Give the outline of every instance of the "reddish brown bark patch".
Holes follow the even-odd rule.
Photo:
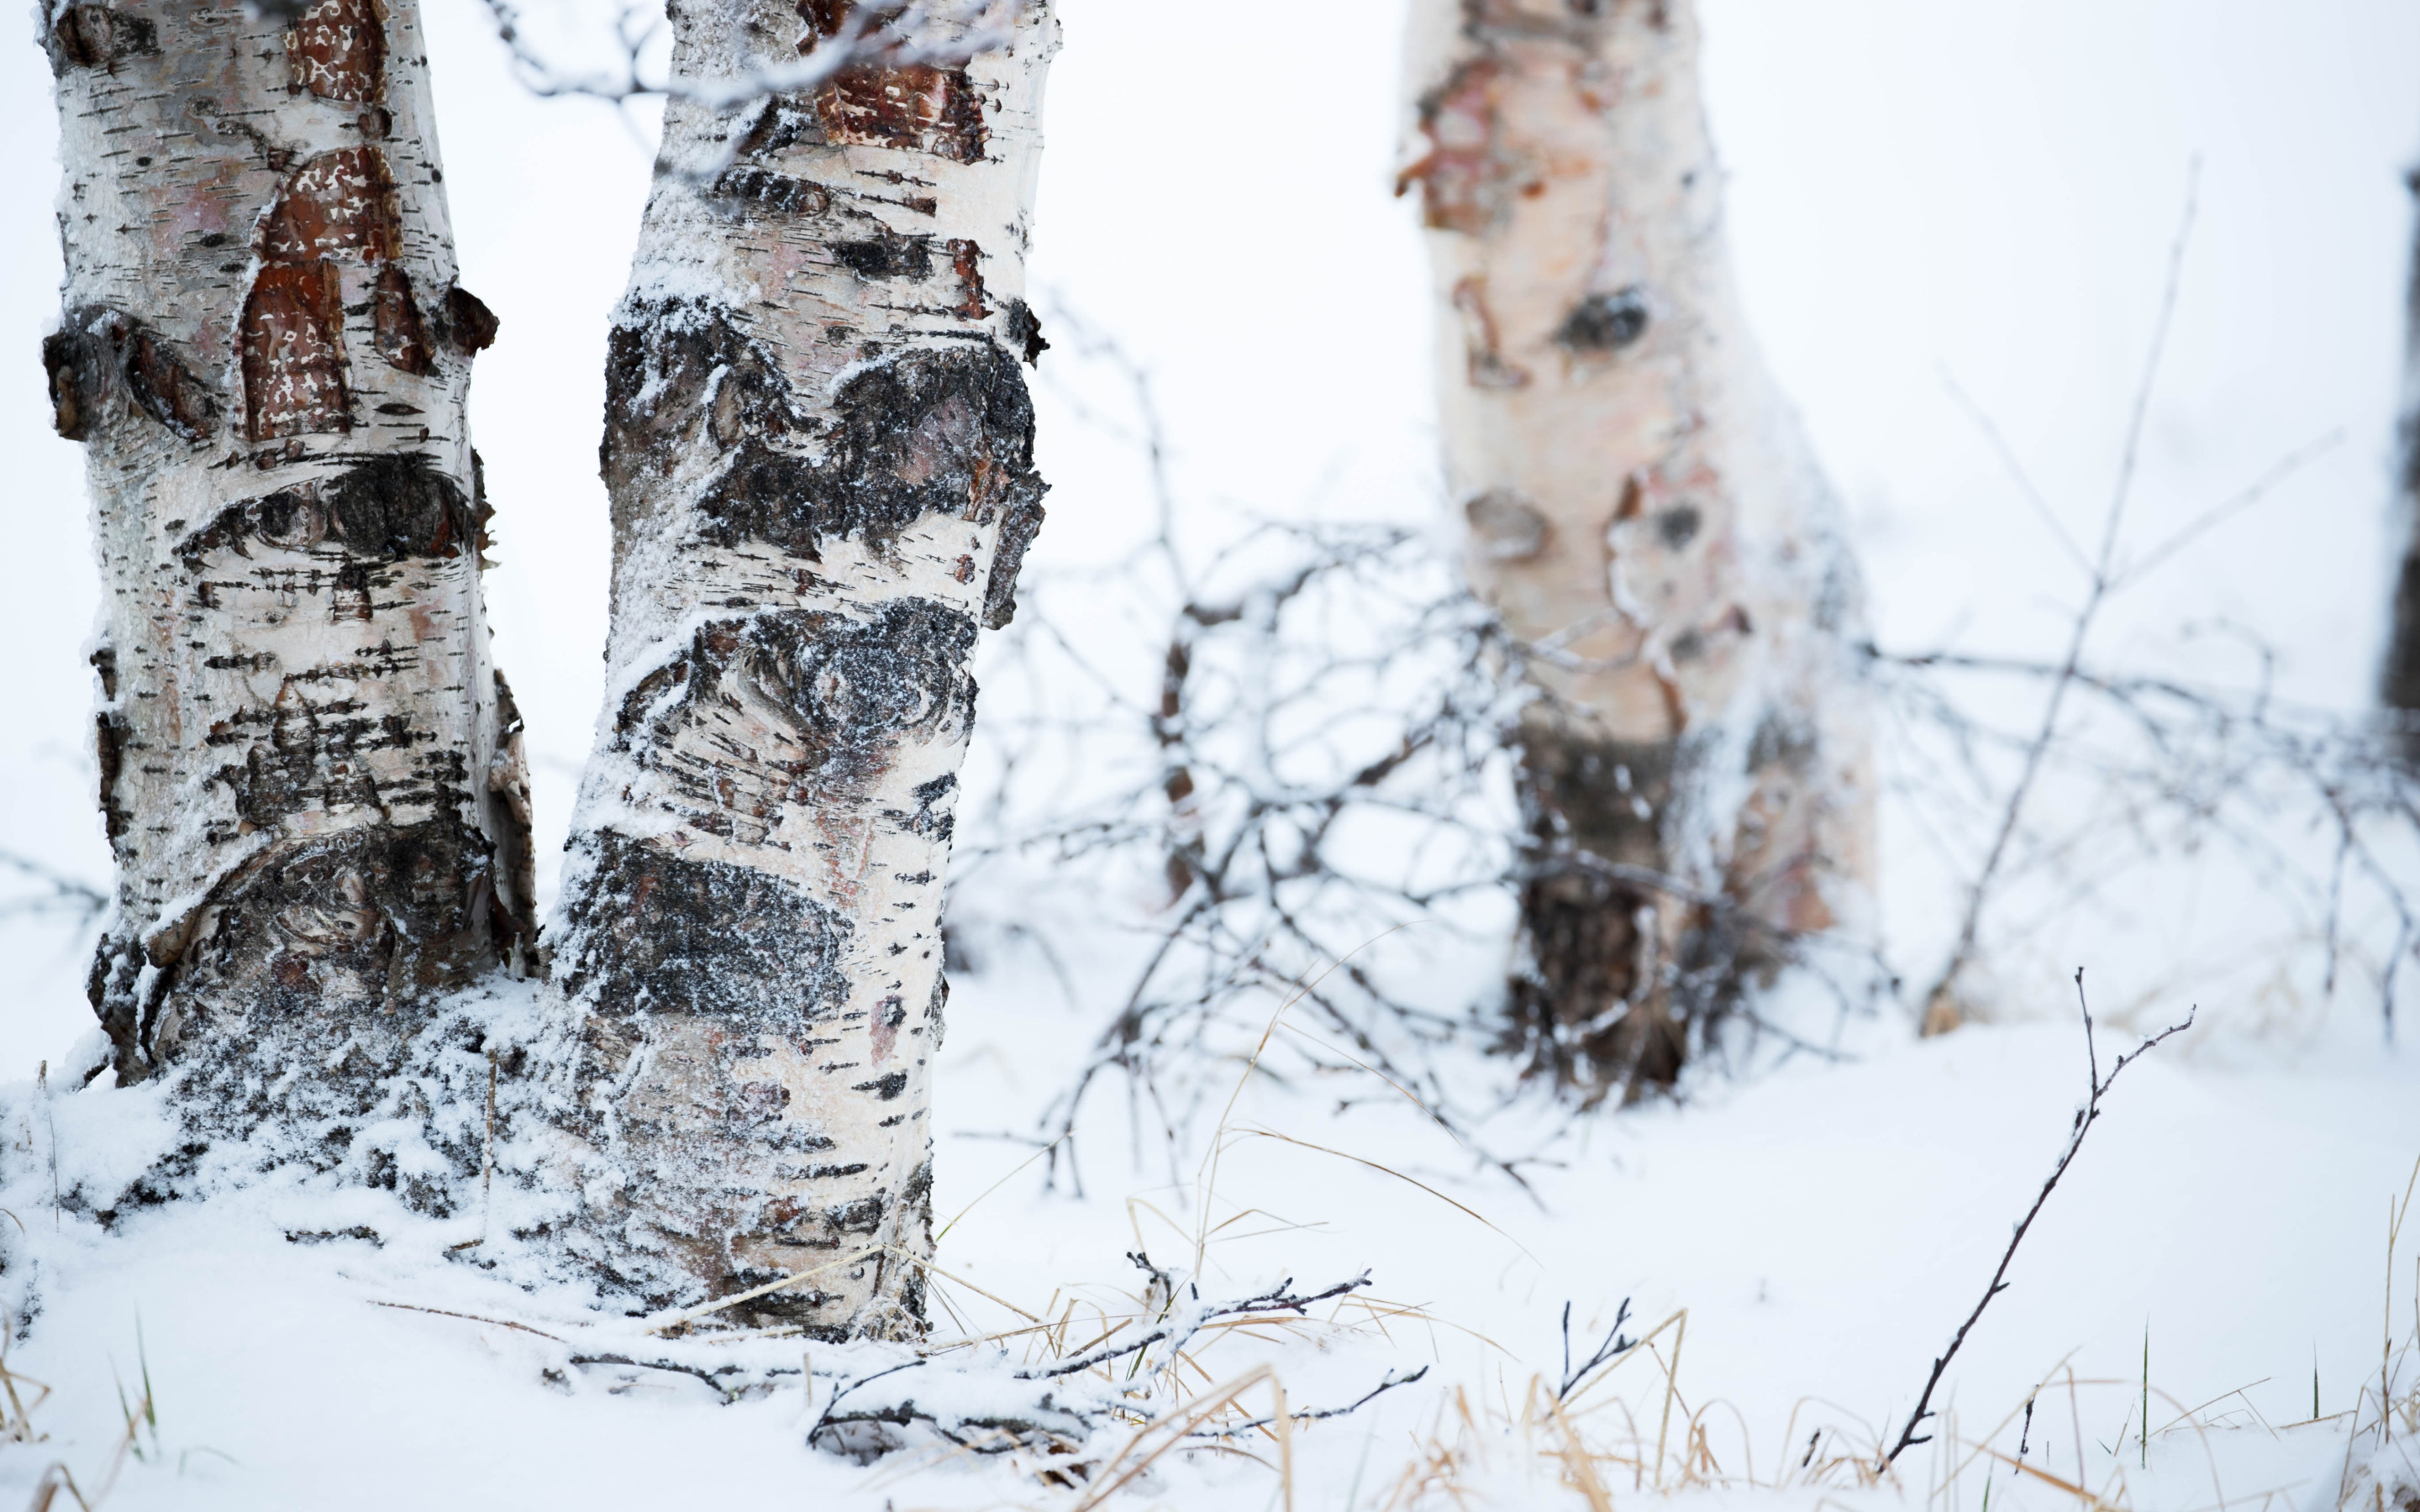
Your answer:
[[[381,14],[374,0],[320,0],[304,10],[287,31],[286,44],[293,88],[332,100],[364,102],[376,101],[381,96],[386,45]]]
[[[70,68],[105,68],[114,70],[118,62],[130,56],[158,54],[156,27],[151,21],[100,5],[72,5],[61,11],[51,28],[49,50],[54,72],[61,75]]]
[[[985,300],[985,288],[980,270],[980,248],[974,240],[964,239],[951,239],[944,243],[951,255],[952,270],[957,279],[962,296],[959,303],[953,307],[954,312],[972,319],[982,319],[990,313]]]
[[[846,70],[823,85],[814,98],[817,116],[829,142],[843,145],[863,145],[913,150],[962,163],[981,161],[985,139],[981,104],[964,69],[946,69],[920,64],[892,69],[860,68]]]
[[[435,369],[433,346],[414,298],[409,275],[398,266],[391,264],[380,270],[374,294],[374,342],[380,355],[391,366],[416,376],[426,376]]]
[[[1464,62],[1419,102],[1419,129],[1429,143],[1426,154],[1399,177],[1397,193],[1406,193],[1417,182],[1423,191],[1424,223],[1431,227],[1477,234],[1497,224],[1512,202],[1535,177],[1503,150],[1498,129],[1497,100],[1506,68],[1497,60],[1483,57]]]
[[[263,260],[276,264],[348,254],[371,263],[390,261],[399,254],[402,238],[399,200],[383,151],[367,146],[317,154],[289,175],[259,234],[258,245]]]
[[[814,113],[828,142],[839,145],[865,145],[920,151],[959,162],[980,162],[986,138],[980,100],[966,70],[912,63],[895,67],[861,66],[843,70],[815,91]],[[801,52],[842,32],[854,8],[854,0],[800,0],[799,10],[809,28]]]
[[[346,390],[340,287],[334,265],[323,259],[301,263],[269,265],[261,270],[245,302],[239,336],[247,436],[254,440],[317,432],[350,430],[349,400]]]

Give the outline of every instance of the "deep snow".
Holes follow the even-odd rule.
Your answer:
[[[1229,1121],[1328,1146],[1342,1157],[1261,1137],[1230,1142],[1219,1164],[1211,1223],[1253,1210],[1207,1246],[1203,1293],[1242,1296],[1289,1275],[1307,1291],[1372,1269],[1373,1296],[1421,1309],[1376,1326],[1359,1306],[1292,1344],[1231,1335],[1202,1356],[1220,1380],[1267,1360],[1297,1407],[1348,1402],[1392,1372],[1433,1366],[1429,1378],[1294,1439],[1298,1506],[1381,1506],[1420,1444],[1468,1404],[1485,1458],[1464,1472],[1481,1505],[1586,1505],[1502,1419],[1517,1416],[1531,1376],[1558,1372],[1561,1304],[1592,1339],[1625,1296],[1643,1328],[1687,1308],[1678,1388],[1725,1473],[1766,1483],[1823,1427],[1823,1458],[1869,1446],[1910,1405],[1931,1354],[1972,1302],[2063,1137],[2085,1076],[2080,1031],[2067,1025],[1974,1029],[1923,1044],[1879,1041],[1854,1065],[1801,1061],[1747,1086],[1705,1085],[1690,1107],[1637,1109],[1560,1149],[1531,1199],[1470,1164],[1416,1116],[1328,1112],[1330,1089],[1248,1088]],[[45,1100],[15,1087],[5,1118],[13,1249],[34,1258],[39,1309],[8,1366],[53,1388],[32,1418],[44,1442],[0,1448],[0,1489],[19,1492],[54,1458],[92,1486],[125,1429],[119,1401],[147,1373],[159,1417],[110,1506],[658,1504],[765,1493],[838,1506],[1064,1504],[1010,1466],[886,1461],[862,1469],[803,1446],[813,1410],[791,1375],[762,1398],[725,1406],[686,1376],[566,1365],[567,1355],[659,1350],[567,1288],[520,1289],[448,1256],[482,1221],[420,1219],[383,1195],[298,1181],[128,1214],[112,1234],[49,1203],[52,1151],[67,1194],[137,1141],[149,1095],[138,1088]],[[2391,1273],[2382,1224],[2420,1152],[2420,1077],[2366,1051],[2293,1057],[2184,1036],[2130,1070],[1947,1381],[1961,1432],[1980,1439],[2064,1365],[2086,1384],[2040,1395],[2027,1461],[2071,1479],[2080,1444],[2088,1483],[2120,1506],[2332,1505],[2347,1458],[2347,1418],[2289,1429],[2314,1413],[2341,1414],[2378,1381],[2381,1328],[2409,1342],[2412,1296],[2398,1285],[2391,1324],[2381,1314],[2389,1276],[2419,1276],[2420,1235],[2409,1230]],[[1171,1186],[1156,1155],[1137,1170],[1115,1100],[1102,1100],[1084,1134],[1089,1197],[1045,1192],[1039,1165],[1014,1175],[955,1224],[939,1249],[944,1292],[976,1328],[1017,1326],[971,1288],[1053,1318],[1071,1297],[1116,1314],[1141,1284],[1124,1251],[1188,1265],[1200,1194]],[[942,1063],[939,1213],[956,1214],[1028,1154],[983,1134],[1019,1122],[1079,1031],[1046,980],[1004,965],[958,987],[962,1012]],[[1268,1471],[1229,1455],[1161,1462],[1139,1505],[1260,1506],[1275,1494]],[[863,1357],[790,1341],[685,1345],[682,1358],[787,1367],[814,1358],[817,1409]],[[1643,1355],[1611,1378],[1652,1450],[1663,1383]],[[2155,1429],[2193,1407],[2197,1424],[2109,1454],[2136,1408],[2147,1328]],[[1847,1500],[1929,1500],[1943,1470],[1923,1447],[1900,1461],[1900,1485]],[[2069,1498],[2034,1479],[1993,1481],[1994,1502],[2050,1506]],[[1626,1440],[1618,1409],[1592,1418],[1586,1432]],[[1956,1496],[1979,1499],[1987,1467],[1968,1469]],[[287,1240],[362,1227],[379,1239]],[[2131,1041],[2105,1031],[2102,1061]]]

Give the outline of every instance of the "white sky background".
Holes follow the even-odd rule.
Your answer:
[[[2200,202],[2169,362],[2153,409],[2132,540],[2155,542],[2304,442],[2341,428],[2345,441],[2251,514],[2212,532],[2121,605],[2102,645],[2153,647],[2191,618],[2233,617],[2284,647],[2290,689],[2350,708],[2368,699],[2384,616],[2389,454],[2412,214],[2400,172],[2420,151],[2420,6],[2388,0],[2116,2],[2112,0],[1705,0],[1713,126],[1730,172],[1730,219],[1752,322],[1857,522],[1881,637],[1891,645],[2043,646],[2080,583],[1943,389],[1946,368],[1991,412],[2077,536],[2096,535],[2194,157],[2201,158]],[[1061,0],[1067,43],[1052,72],[1033,276],[1153,366],[1186,490],[1281,511],[1445,518],[1434,480],[1426,279],[1411,212],[1389,193],[1398,144],[1400,0],[1301,0],[1252,21],[1170,0]],[[487,579],[500,657],[531,721],[544,848],[559,841],[598,692],[609,527],[596,465],[606,315],[621,288],[646,179],[645,131],[594,102],[534,100],[511,81],[476,0],[426,0],[462,277],[504,319],[473,389],[473,434],[487,461],[503,565]],[[86,641],[97,599],[79,448],[51,436],[36,344],[57,318],[54,136],[47,66],[25,22],[0,64],[0,440],[11,591],[0,602],[0,845],[102,882],[108,858],[92,796]],[[1107,556],[1145,512],[1132,461],[1044,396],[1043,470],[1055,485],[1037,563]],[[52,925],[0,931],[0,1077],[24,1074],[83,1030],[82,957]],[[606,25],[608,6],[562,0],[572,25]]]

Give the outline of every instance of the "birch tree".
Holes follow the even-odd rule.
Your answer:
[[[2394,512],[2402,554],[2391,592],[2389,634],[2381,684],[2382,702],[2388,710],[2401,717],[2401,747],[2415,764],[2420,764],[2420,231],[2416,231],[2408,285],[2406,361],[2398,434],[2399,458]],[[2407,177],[2407,186],[2420,199],[2420,169]]]
[[[958,771],[975,709],[967,662],[979,626],[1006,622],[1019,562],[1042,517],[1023,363],[1043,345],[1020,292],[1038,151],[1041,88],[1057,25],[1042,3],[1015,8],[993,45],[961,62],[929,62],[924,31],[868,31],[877,50],[817,87],[731,110],[713,103],[864,20],[840,0],[692,0],[675,8],[674,93],[629,285],[611,336],[604,462],[615,537],[607,702],[580,799],[554,949],[554,982],[581,1014],[573,1125],[592,1151],[577,1242],[614,1285],[663,1303],[798,1281],[724,1315],[737,1321],[798,1323],[816,1336],[905,1336],[922,1329],[921,1257],[929,1253],[930,1072],[947,998],[939,921]]]
[[[1721,1012],[1790,934],[1830,928],[1853,908],[1870,865],[1869,755],[1852,640],[1859,635],[1861,589],[1823,477],[1744,327],[1721,228],[1721,178],[1699,103],[1698,24],[1689,0],[1415,0],[1413,63],[1418,155],[1403,184],[1419,189],[1435,271],[1446,475],[1466,520],[1469,580],[1529,650],[1523,671],[1537,695],[1518,723],[1520,793],[1530,848],[1521,897],[1522,952],[1510,984],[1510,1034],[1538,1063],[1591,1097],[1671,1081],[1699,1026]]]
[[[121,1083],[177,1071],[188,1111],[203,1124],[242,1129],[283,1111],[349,1116],[441,995],[521,960],[533,933],[526,791],[512,699],[491,665],[478,579],[488,512],[464,422],[473,355],[494,337],[494,317],[458,284],[416,0],[320,0],[297,13],[252,16],[235,0],[132,0],[122,5],[47,2],[38,16],[55,75],[65,182],[58,208],[66,270],[62,328],[42,345],[58,432],[85,443],[105,604],[96,652],[100,799],[117,865],[116,900],[89,981]]]

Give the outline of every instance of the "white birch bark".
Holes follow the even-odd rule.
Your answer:
[[[1697,71],[1698,26],[1688,0],[1415,0],[1416,160],[1404,181],[1421,194],[1437,291],[1442,417],[1449,484],[1467,520],[1466,572],[1516,637],[1537,648],[1525,669],[1540,694],[1521,722],[1522,793],[1533,847],[1512,1000],[1515,1034],[1542,1066],[1596,1094],[1669,1081],[1703,1024],[1774,959],[1775,931],[1822,930],[1851,907],[1870,865],[1869,756],[1852,640],[1860,634],[1860,586],[1823,479],[1744,327],[1720,224],[1722,177],[1705,129]]]
[[[813,1279],[723,1314],[731,1321],[796,1323],[821,1336],[907,1335],[922,1329],[923,1276],[901,1257],[929,1253],[930,1067],[942,1029],[941,903],[956,784],[976,692],[966,667],[979,623],[1004,623],[1021,554],[1042,518],[1021,359],[1040,349],[1021,274],[1039,152],[1041,89],[1057,23],[1039,2],[1022,10],[1008,43],[961,67],[862,65],[814,92],[728,114],[675,100],[611,353],[605,463],[617,540],[607,702],[581,798],[554,951],[555,982],[581,1012],[574,1127],[594,1151],[577,1243],[613,1284],[660,1303],[725,1294],[814,1271]],[[690,0],[675,10],[675,73],[694,81],[743,76],[783,60],[845,19],[830,0]]]
[[[65,181],[58,208],[66,267],[63,329],[43,347],[59,431],[85,441],[105,605],[98,641],[100,795],[118,866],[116,905],[93,970],[92,990],[122,1081],[178,1070],[189,1113],[219,1127],[246,1127],[283,1109],[345,1117],[441,995],[517,957],[531,932],[526,795],[510,698],[492,671],[478,578],[486,511],[464,417],[473,353],[493,338],[494,318],[458,285],[415,0],[320,0],[289,23],[249,17],[237,0],[50,5],[39,15],[55,74]]]

